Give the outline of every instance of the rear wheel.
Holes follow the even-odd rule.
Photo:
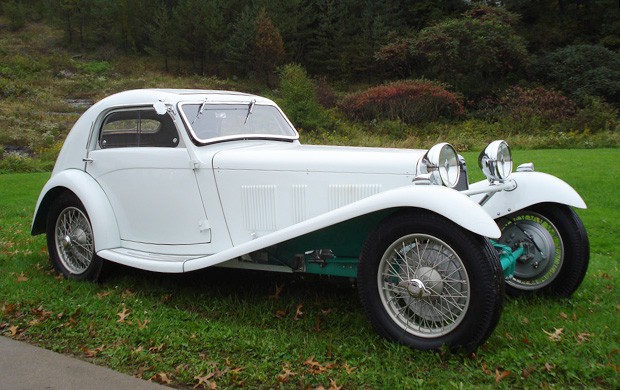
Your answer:
[[[358,286],[363,310],[376,331],[388,339],[423,350],[438,349],[445,345],[456,350],[472,351],[487,339],[499,320],[503,301],[503,280],[497,255],[488,240],[471,233],[440,216],[426,211],[395,214],[382,222],[369,236],[362,250],[358,272]]]
[[[81,280],[97,280],[101,273],[104,260],[95,255],[94,237],[91,224],[87,213],[83,205],[75,195],[67,193],[59,197],[53,205],[48,216],[46,233],[47,237],[47,244],[50,258],[55,269],[66,277]]]
[[[517,296],[538,293],[563,297],[568,297],[579,287],[586,273],[589,261],[589,243],[587,234],[582,222],[575,212],[568,206],[551,203],[545,203],[532,206],[497,220],[498,225],[503,232],[499,242],[514,249],[518,246],[522,246],[526,249],[524,255],[517,260],[514,277],[506,281],[506,289],[509,294]]]

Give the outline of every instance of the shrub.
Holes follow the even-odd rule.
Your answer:
[[[111,66],[109,62],[105,61],[96,61],[91,61],[77,64],[78,68],[89,74],[98,75],[102,75],[107,73],[111,70]]]
[[[337,98],[334,89],[330,86],[325,77],[320,77],[314,84],[315,90],[319,103],[325,108],[329,109],[335,107],[337,102]]]
[[[501,112],[505,113],[512,118],[516,120],[526,120],[533,117],[538,117],[545,120],[552,121],[563,121],[574,117],[576,110],[576,105],[571,99],[556,91],[546,89],[542,87],[530,88],[529,89],[516,86],[508,89],[500,99],[499,104]]]
[[[304,130],[313,131],[320,129],[330,128],[332,124],[329,114],[320,104],[313,83],[302,66],[297,64],[287,64],[281,69],[280,91],[282,98],[279,103],[283,110],[294,124]]]
[[[573,122],[573,126],[575,130],[586,133],[590,133],[610,131],[618,131],[620,128],[620,121],[618,118],[618,110],[598,97],[584,97],[584,107],[579,110]]]
[[[537,71],[541,79],[550,83],[573,98],[581,102],[588,96],[595,96],[602,97],[612,102],[620,102],[620,55],[599,45],[574,45],[559,49],[541,58],[537,67]]]
[[[448,91],[440,84],[426,80],[407,80],[386,84],[368,89],[359,93],[347,95],[340,106],[341,110],[352,119],[361,120],[399,120],[409,124],[428,122],[434,121],[440,118],[453,118],[462,115],[464,110],[460,97],[456,94]]]

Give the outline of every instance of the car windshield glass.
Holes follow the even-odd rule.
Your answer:
[[[259,138],[296,138],[297,134],[277,108],[267,105],[261,105],[250,102],[246,104],[206,104],[202,103],[190,104],[183,104],[181,108],[193,135],[199,142],[208,142],[218,139],[246,137]]]

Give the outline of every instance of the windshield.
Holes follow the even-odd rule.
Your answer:
[[[198,142],[210,142],[218,140],[245,138],[273,138],[298,139],[295,131],[275,106],[254,104],[254,100],[246,104],[209,104],[205,102],[201,103],[186,103],[181,105],[181,110],[193,136]]]

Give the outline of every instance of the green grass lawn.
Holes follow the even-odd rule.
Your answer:
[[[37,195],[50,174],[0,174],[0,333],[134,375],[180,387],[207,387],[215,382],[219,388],[239,386],[274,388],[280,387],[407,388],[498,387],[579,387],[620,388],[620,275],[619,271],[620,195],[620,149],[597,149],[593,150],[518,150],[513,153],[517,163],[533,161],[537,169],[559,176],[578,190],[590,208],[578,211],[590,235],[591,263],[583,284],[570,300],[553,300],[544,298],[508,299],[498,327],[488,341],[473,355],[421,352],[386,341],[377,335],[363,317],[354,286],[349,280],[216,269],[184,275],[167,275],[144,272],[117,266],[102,284],[72,282],[59,277],[51,270],[43,236],[31,237],[28,232]],[[470,173],[479,179],[475,153],[466,153]]]

